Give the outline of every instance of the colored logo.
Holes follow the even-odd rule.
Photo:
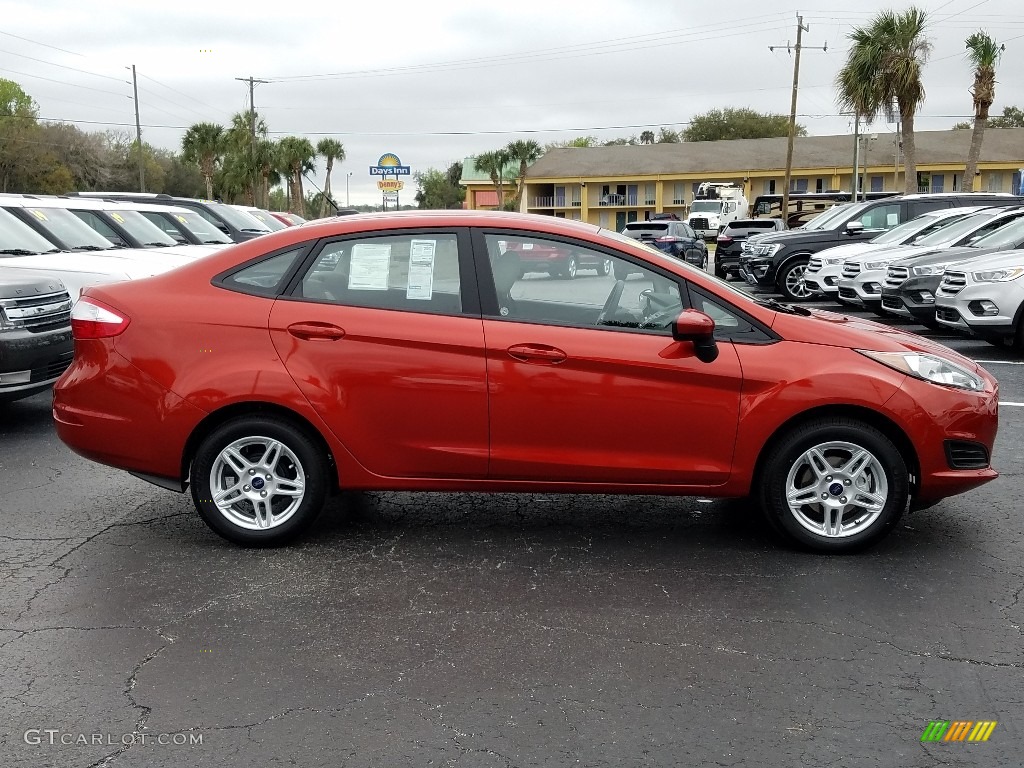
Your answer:
[[[386,153],[379,158],[377,165],[369,167],[371,176],[388,176],[411,175],[410,166],[402,165],[398,156],[392,153]]]
[[[921,742],[983,742],[988,740],[997,725],[997,721],[930,721],[921,736]]]
[[[379,190],[387,192],[396,192],[404,189],[404,181],[397,179],[379,179],[377,185]]]

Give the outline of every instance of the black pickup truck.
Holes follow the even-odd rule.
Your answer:
[[[15,400],[31,396],[50,387],[71,363],[74,354],[70,320],[72,300],[61,281],[33,271],[0,266],[0,402]]]
[[[937,193],[907,195],[871,201],[839,205],[820,215],[803,227],[758,238],[755,243],[746,245],[739,261],[740,276],[752,285],[774,288],[788,300],[793,301],[809,298],[811,293],[802,280],[812,254],[842,244],[869,240],[899,224],[935,209],[977,205],[981,206],[1018,205],[1024,202],[1024,197],[994,193]]]

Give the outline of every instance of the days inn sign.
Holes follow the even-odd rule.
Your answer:
[[[402,165],[398,156],[392,153],[386,153],[380,157],[377,164],[369,167],[370,176],[388,176],[411,175],[410,166]]]

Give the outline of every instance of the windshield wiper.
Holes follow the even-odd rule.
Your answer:
[[[804,307],[798,307],[780,302],[775,299],[765,298],[760,298],[755,300],[757,304],[771,308],[777,311],[804,316],[810,316],[812,313]]]
[[[145,247],[170,247],[170,244],[162,242],[149,242],[144,244]]]
[[[204,240],[203,239],[202,244],[228,244],[224,242],[226,241],[216,240]]]
[[[268,230],[257,228],[241,228],[240,231],[245,232],[252,232],[264,234],[270,231]]]
[[[0,250],[0,254],[20,256],[36,255],[40,252],[24,249],[15,248],[11,249],[6,249]]]
[[[72,251],[90,251],[111,250],[109,249],[94,245],[79,245],[71,248]]]

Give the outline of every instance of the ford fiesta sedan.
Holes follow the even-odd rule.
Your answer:
[[[53,412],[60,438],[79,454],[180,492],[189,487],[198,512],[214,532],[241,545],[276,545],[307,529],[336,489],[753,496],[775,528],[801,546],[834,553],[863,547],[888,533],[909,506],[922,508],[996,478],[989,460],[997,429],[998,384],[985,370],[941,345],[875,323],[754,298],[703,272],[622,235],[582,223],[542,216],[458,211],[355,215],[269,234],[152,278],[86,289],[72,313],[75,360],[56,385]],[[523,271],[523,251],[555,247],[612,267],[566,281]]]

